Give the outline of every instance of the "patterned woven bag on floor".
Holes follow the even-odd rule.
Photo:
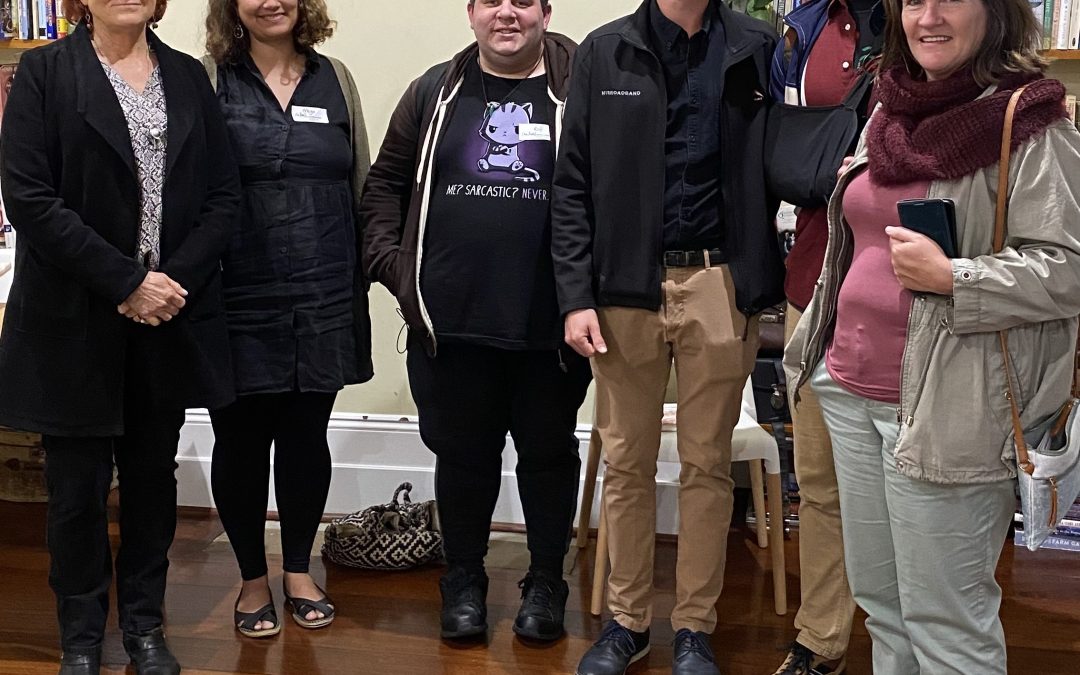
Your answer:
[[[419,566],[441,557],[442,543],[435,501],[412,504],[409,495],[413,485],[405,481],[396,489],[391,503],[369,507],[361,511],[332,520],[326,530],[322,551],[324,557],[337,564],[356,568],[382,570],[403,570]]]

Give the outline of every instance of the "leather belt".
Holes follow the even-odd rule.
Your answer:
[[[709,261],[710,265],[718,265],[726,262],[722,249],[707,249],[709,250],[671,251],[665,251],[663,254],[663,263],[665,267],[696,267],[705,265],[705,254],[708,253]]]

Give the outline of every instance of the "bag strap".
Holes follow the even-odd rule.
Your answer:
[[[865,69],[854,83],[842,102],[842,106],[847,109],[858,112],[873,82],[876,73],[869,69]]]
[[[1007,197],[1011,150],[1012,131],[1015,112],[1019,99],[1026,87],[1026,85],[1015,90],[1008,103],[1003,127],[999,163],[998,185],[995,216],[995,226],[993,242],[993,253],[997,254],[1003,250],[1006,231],[1007,211]]]
[[[402,497],[402,502],[404,505],[411,504],[410,493],[413,486],[410,482],[402,482],[397,488],[394,493],[391,504],[398,505],[398,498],[400,494]]]
[[[1007,197],[1011,152],[1012,131],[1015,112],[1019,99],[1026,87],[1020,87],[1013,92],[1006,109],[1001,142],[997,196],[995,214],[995,227],[993,241],[993,254],[999,253],[1004,249],[1007,215]],[[1012,420],[1014,444],[1016,450],[1018,467],[1029,475],[1033,474],[1035,468],[1030,459],[1021,421],[1013,383],[1013,371],[1009,352],[1007,331],[999,331],[999,341],[1002,352]]]

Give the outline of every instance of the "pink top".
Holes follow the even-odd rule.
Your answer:
[[[854,237],[854,249],[852,262],[839,292],[835,330],[825,358],[828,371],[836,382],[853,393],[880,402],[899,404],[902,360],[907,334],[907,326],[913,294],[901,286],[892,269],[889,240],[884,227],[900,225],[895,204],[900,200],[927,197],[929,181],[890,186],[871,184],[868,171],[863,171],[851,181],[843,195],[843,211]]]

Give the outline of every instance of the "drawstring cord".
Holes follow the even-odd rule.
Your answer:
[[[398,354],[405,354],[407,350],[407,339],[405,345],[402,344],[402,335],[407,331],[407,324],[400,306],[395,311],[403,323],[400,328],[395,341],[395,347]]]

